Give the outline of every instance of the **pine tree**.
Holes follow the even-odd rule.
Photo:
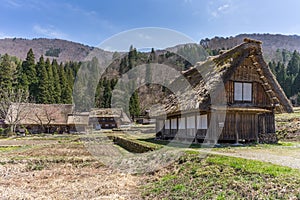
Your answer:
[[[287,76],[287,77],[284,84],[284,89],[285,93],[288,98],[292,96],[292,91],[293,77],[291,76]]]
[[[287,75],[290,76],[296,76],[297,72],[298,73],[300,66],[300,57],[299,53],[295,50],[293,53],[292,57],[287,66]]]
[[[16,68],[15,75],[14,89],[24,91],[24,93],[28,94],[29,96],[29,85],[27,77],[23,70],[22,63],[19,63]]]
[[[37,88],[36,89],[37,83],[36,73],[35,62],[35,57],[33,52],[32,49],[30,49],[27,54],[26,60],[22,62],[22,70],[24,74],[23,78],[24,80],[23,82],[28,84],[29,93],[31,97],[35,97],[36,96],[36,92]],[[26,87],[25,85],[24,87]]]
[[[55,99],[54,84],[53,69],[51,64],[49,58],[47,58],[45,64],[46,71],[49,73],[47,73],[48,79],[47,81],[48,85],[48,90],[47,88],[49,95],[48,103],[55,103]]]
[[[103,90],[104,92],[103,87],[103,82],[101,79],[98,84],[96,89],[95,100],[95,105],[98,109],[99,108],[102,106],[103,98]]]
[[[36,65],[38,82],[37,87],[37,92],[36,99],[37,103],[50,103],[50,98],[48,78],[48,72],[47,72],[43,56],[41,56],[38,63]]]
[[[291,58],[291,52],[287,51],[289,50],[283,49],[282,52],[282,60],[285,65]]]
[[[132,45],[131,45],[129,50],[128,57],[128,65],[129,69],[131,69],[136,66],[137,56],[137,51],[135,47],[134,49]]]
[[[128,61],[126,56],[122,58],[120,64],[119,73],[122,74],[126,73],[128,70]]]
[[[276,76],[280,74],[279,73],[282,68],[283,66],[284,68],[284,64],[280,62],[279,61],[275,67],[275,72]]]
[[[300,69],[295,79],[294,80],[293,84],[291,88],[292,88],[292,92],[291,90],[292,95],[297,94],[300,92]],[[300,102],[300,101],[298,102],[299,104]]]
[[[0,83],[1,91],[7,91],[12,89],[13,73],[12,67],[10,63],[10,59],[8,55],[9,54],[4,54],[6,55],[2,56],[0,66]]]
[[[153,49],[152,47],[151,52],[149,56],[149,61],[151,62],[155,62],[156,60],[156,54],[154,48]]]
[[[64,69],[63,64],[60,64],[59,68],[58,72],[59,71],[60,82],[61,88],[62,89],[61,92],[61,103],[68,104],[72,103],[72,90],[69,85],[67,79],[66,81],[66,77]]]
[[[112,94],[111,81],[106,79],[105,79],[103,83],[104,88],[103,97],[102,107],[105,108],[110,108],[111,106],[111,100]]]
[[[274,60],[271,62],[271,60],[268,64],[269,67],[274,75],[276,76],[277,72],[276,71],[276,64]]]
[[[132,118],[134,121],[134,118],[140,115],[139,97],[137,91],[135,91],[132,95],[129,102],[129,111]]]
[[[55,102],[56,103],[61,103],[61,88],[59,75],[58,70],[58,64],[56,60],[55,59],[53,60],[51,66],[52,64],[53,79],[54,83],[53,84],[54,90],[54,94],[53,94]]]
[[[73,89],[74,81],[74,74],[72,68],[72,64],[68,63],[66,63],[65,68],[64,66],[66,77],[66,79],[70,88],[71,88],[71,90]]]
[[[278,70],[277,79],[279,84],[280,84],[284,91],[285,91],[286,86],[285,82],[287,77],[286,70],[284,66],[284,65],[279,62],[277,66]]]

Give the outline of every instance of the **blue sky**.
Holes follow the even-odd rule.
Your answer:
[[[242,33],[276,33],[293,35],[295,34],[300,35],[300,1],[296,0],[273,1],[269,0],[153,0],[108,0],[106,1],[78,0],[0,0],[0,38],[11,37],[34,38],[57,38],[69,40],[93,46],[96,46],[107,38],[126,30],[145,27],[158,27],[172,29],[187,35],[197,42],[201,39],[217,36],[233,36]]]

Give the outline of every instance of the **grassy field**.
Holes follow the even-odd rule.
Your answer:
[[[0,199],[90,199],[102,197],[100,199],[135,199],[139,197],[138,187],[141,176],[139,177],[128,174],[120,173],[109,168],[93,156],[91,154],[77,136],[68,135],[64,136],[59,136],[45,135],[41,137],[29,137],[0,140]]]
[[[300,174],[299,170],[295,170],[290,168],[257,161],[221,156],[211,155],[205,158],[200,157],[196,152],[192,153],[190,152],[181,158],[167,170],[161,173],[157,173],[159,177],[154,180],[149,181],[148,185],[144,187],[143,197],[146,199],[300,199]]]
[[[188,149],[184,148],[171,147],[162,153],[158,151],[164,147],[166,143],[153,140],[153,134],[127,134],[120,132],[102,132],[91,135],[45,135],[0,139],[0,199],[267,199],[300,199],[300,170],[264,162],[220,155],[214,155],[201,152],[202,148],[195,145]],[[286,156],[292,159],[298,159],[300,142],[282,142],[277,145],[251,145],[243,147],[230,147],[213,149],[212,153],[227,153],[231,154],[250,153],[257,155],[277,155]],[[172,160],[164,167],[159,169],[130,173],[130,170],[122,170],[113,165],[109,165],[94,155],[94,150],[105,154],[113,160],[122,155],[126,159],[121,161],[125,168],[143,164],[147,167],[156,164],[162,158]],[[155,149],[148,159],[142,154],[131,159],[127,159],[127,156],[138,155],[130,152],[115,144],[105,136],[112,135],[120,137],[138,144],[147,146]],[[171,154],[167,157],[169,151],[175,149],[182,153],[177,156]],[[91,142],[87,147],[86,141]],[[96,150],[93,145],[100,147]]]
[[[185,145],[175,144],[166,146],[168,142],[154,140],[154,134],[140,134],[138,130],[143,128],[135,126],[136,130],[128,134],[118,131],[114,132],[110,131],[96,133],[91,135],[41,135],[21,137],[0,138],[0,199],[150,199],[300,199],[300,173],[299,169],[300,141],[299,133],[300,121],[300,109],[296,108],[294,113],[276,115],[276,123],[279,135],[285,140],[276,145],[256,144],[239,147],[226,147],[211,149],[207,152],[199,145],[193,144],[187,149]],[[156,150],[151,154],[134,154],[115,144],[106,135],[119,137],[136,145],[143,145]],[[110,165],[101,158],[96,156],[100,153],[117,162]],[[155,168],[156,164],[164,166],[163,168]],[[162,159],[170,161],[162,165]],[[175,149],[177,152],[168,153]],[[130,170],[135,167],[139,170]],[[119,165],[123,165],[121,169]]]

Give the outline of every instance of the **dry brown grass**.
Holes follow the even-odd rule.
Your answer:
[[[130,174],[118,172],[105,166],[98,160],[93,157],[83,144],[79,142],[65,141],[61,142],[53,141],[40,144],[38,140],[30,140],[30,144],[34,146],[1,152],[0,177],[0,195],[1,199],[140,199],[140,192],[138,189],[143,179],[143,175],[135,176]],[[19,144],[18,140],[13,140],[9,142],[12,145]]]
[[[20,198],[37,199],[119,199],[132,199],[138,197],[137,186],[137,177],[127,174],[123,174],[117,173],[104,167],[96,167],[93,165],[81,167],[68,163],[63,164],[52,164],[41,170],[32,170],[28,171],[25,164],[18,164],[18,167],[10,165],[1,168],[0,192],[1,198],[11,198],[16,199]],[[8,169],[14,169],[12,171]]]

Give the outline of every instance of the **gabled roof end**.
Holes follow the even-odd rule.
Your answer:
[[[262,43],[262,41],[252,39],[248,38],[244,38],[243,42],[244,41],[246,43],[253,43],[261,45]]]

